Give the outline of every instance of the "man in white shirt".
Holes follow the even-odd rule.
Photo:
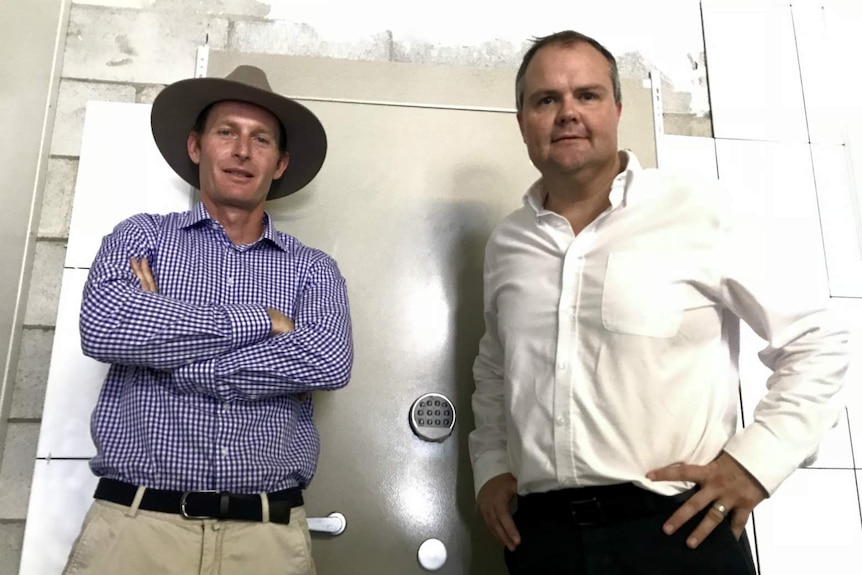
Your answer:
[[[842,407],[836,398],[847,364],[847,333],[833,322],[805,270],[783,264],[763,227],[734,213],[715,186],[656,170],[642,169],[633,153],[617,149],[617,128],[622,106],[615,58],[595,40],[570,30],[538,39],[524,57],[516,78],[517,118],[530,158],[542,176],[526,193],[524,205],[497,226],[487,245],[484,278],[485,333],[474,365],[476,429],[469,439],[478,503],[487,526],[506,547],[506,562],[511,574],[628,573],[755,573],[744,528],[752,510],[816,449],[821,436],[836,422]],[[738,381],[734,380],[727,335],[740,318],[769,343],[760,357],[773,372],[752,423],[737,433]],[[517,495],[517,511],[513,519],[509,506]]]

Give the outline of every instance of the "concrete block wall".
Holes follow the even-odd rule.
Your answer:
[[[194,68],[195,49],[206,41],[213,49],[368,60],[511,68],[513,75],[528,44],[525,39],[577,23],[560,24],[552,8],[545,26],[498,38],[483,32],[468,42],[454,41],[436,28],[386,26],[373,22],[386,0],[372,0],[366,9],[370,23],[336,33],[325,19],[314,22],[267,18],[291,12],[283,0],[83,0],[72,2],[61,75],[54,128],[31,279],[5,445],[0,445],[0,575],[17,574],[52,344],[86,101],[91,100],[150,103],[165,85],[190,76]],[[712,135],[708,111],[691,109],[693,85],[701,101],[705,101],[705,70],[694,65],[691,72],[702,79],[675,89],[669,79],[663,81],[666,105],[666,132],[684,135]],[[655,65],[635,51],[620,51],[620,70],[624,76],[642,76]],[[703,47],[690,42],[679,45],[680,56],[702,61]],[[581,29],[598,37],[616,51],[614,45],[597,29]],[[572,2],[558,1],[559,7],[573,13]],[[612,31],[618,23],[609,18],[605,28]],[[700,19],[690,18],[692,28],[700,26]],[[345,15],[334,13],[327,17],[334,21]],[[517,15],[508,18],[510,28]]]

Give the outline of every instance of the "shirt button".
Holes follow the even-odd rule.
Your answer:
[[[223,447],[221,451],[223,457],[227,457],[228,455],[228,449],[225,447]]]
[[[232,286],[234,283],[234,281],[232,277],[228,277],[226,281],[226,283],[228,286]]]
[[[559,426],[564,426],[566,423],[566,417],[563,415],[561,415],[556,418],[556,424]]]
[[[223,402],[223,408],[224,410],[228,410],[231,408],[231,404],[229,402],[225,402],[224,404]]]
[[[558,367],[560,371],[564,371],[567,370],[568,366],[567,363],[563,362],[558,365]]]

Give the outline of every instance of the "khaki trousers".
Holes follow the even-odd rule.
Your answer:
[[[311,544],[304,507],[291,509],[290,523],[286,525],[268,522],[251,522],[185,519],[178,515],[139,510],[136,503],[129,507],[95,499],[86,517],[80,534],[73,547],[64,575],[315,575],[315,569],[311,554]]]

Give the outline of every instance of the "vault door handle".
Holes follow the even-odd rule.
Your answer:
[[[311,532],[323,533],[334,536],[342,534],[346,529],[346,519],[344,515],[338,512],[334,512],[326,517],[313,517],[307,518],[308,527]]]

